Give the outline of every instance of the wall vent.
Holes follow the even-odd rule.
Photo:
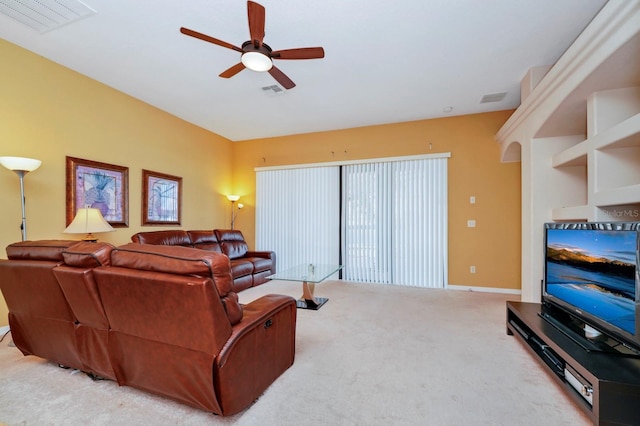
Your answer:
[[[276,96],[283,95],[285,92],[283,88],[281,86],[277,85],[270,85],[272,86],[268,86],[262,87],[263,93],[264,93],[268,96]]]
[[[0,0],[0,12],[42,33],[55,29],[89,16],[96,14],[96,11],[92,9],[83,3],[77,0]]]
[[[503,100],[506,96],[508,92],[504,92],[500,93],[497,93],[484,95],[481,100],[480,103],[484,103],[499,102]]]

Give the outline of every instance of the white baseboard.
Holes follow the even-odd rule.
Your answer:
[[[10,330],[10,327],[8,326],[3,326],[1,327],[0,328],[0,337],[1,337]]]
[[[462,291],[479,292],[486,292],[495,293],[508,294],[521,295],[521,290],[513,289],[496,288],[484,287],[466,286],[458,285],[452,285],[447,285],[447,289]]]

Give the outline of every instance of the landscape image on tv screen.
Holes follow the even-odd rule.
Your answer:
[[[571,229],[547,229],[546,260],[546,293],[562,300],[635,336],[635,309],[636,293],[635,272],[637,239],[637,233],[632,231],[581,230]]]

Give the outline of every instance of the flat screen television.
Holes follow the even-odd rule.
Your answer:
[[[575,331],[577,322],[582,323],[584,339],[595,341],[603,334],[628,347],[640,352],[640,222],[588,222],[566,223],[545,223],[545,274],[543,284],[542,302],[549,312],[563,311],[565,323],[571,322]]]

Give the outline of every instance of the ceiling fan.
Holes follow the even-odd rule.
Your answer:
[[[265,8],[261,5],[252,1],[247,1],[249,30],[251,39],[243,43],[241,48],[229,43],[189,29],[181,27],[180,32],[186,35],[200,39],[241,53],[241,62],[222,72],[219,76],[225,78],[230,78],[246,68],[259,72],[267,71],[276,81],[286,89],[295,88],[295,83],[273,64],[273,59],[286,59],[291,60],[324,58],[324,49],[320,47],[297,48],[273,51],[267,44],[263,43],[265,22]]]

